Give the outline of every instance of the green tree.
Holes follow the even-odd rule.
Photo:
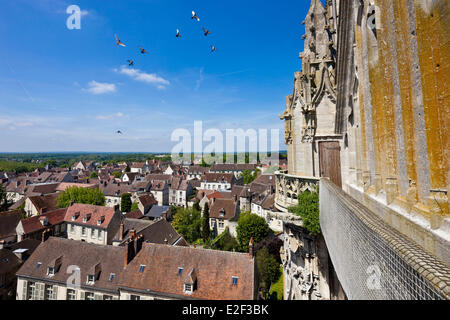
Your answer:
[[[131,212],[132,202],[131,198],[131,194],[127,193],[123,194],[122,193],[121,200],[121,211],[124,212],[128,213]]]
[[[137,202],[133,202],[135,203],[132,203],[131,207],[130,212],[133,212],[139,210],[139,207]]]
[[[91,179],[95,179],[99,177],[97,172],[95,171],[94,171],[90,174],[89,178]]]
[[[266,297],[269,291],[271,284],[277,282],[280,276],[280,265],[272,255],[270,255],[267,248],[263,248],[257,252],[256,257],[256,261],[257,267],[260,290],[263,296]]]
[[[243,181],[245,185],[247,185],[251,183],[258,178],[258,174],[260,171],[261,170],[257,169],[253,171],[253,172],[249,170],[244,170],[241,176],[243,177]]]
[[[191,244],[201,238],[201,213],[193,208],[179,208],[176,214],[172,223],[173,226],[179,234],[183,236],[186,241]]]
[[[237,238],[239,245],[239,250],[242,252],[248,252],[248,247],[250,239],[253,237],[255,243],[257,243],[266,237],[269,233],[270,228],[264,218],[257,215],[247,212],[242,214],[238,221],[237,232]]]
[[[303,224],[304,228],[312,235],[316,235],[321,234],[320,222],[319,215],[319,196],[318,192],[305,191],[298,196],[298,205],[293,207],[289,208],[289,211],[294,214],[301,217]]]
[[[118,171],[117,172],[113,172],[113,176],[118,179],[120,179],[122,176],[122,172]]]
[[[224,251],[238,251],[238,244],[237,239],[233,237],[229,231],[229,230],[228,226],[223,233],[219,235],[216,239],[214,239],[211,245],[211,249],[219,250]]]
[[[205,242],[209,240],[211,237],[209,211],[209,206],[207,202],[205,205],[205,206],[202,219],[202,237]]]
[[[100,189],[96,189],[76,187],[69,187],[63,192],[61,194],[58,198],[57,203],[59,208],[65,208],[69,207],[71,202],[83,204],[88,204],[100,206],[105,206],[105,198],[104,194]]]
[[[200,201],[196,201],[193,206],[193,209],[197,210],[195,211],[200,211],[201,213],[201,208],[199,202]]]
[[[127,166],[125,170],[126,174],[127,173],[131,172],[131,169],[129,165],[127,163]]]
[[[11,205],[10,201],[8,201],[7,197],[7,193],[3,185],[0,185],[0,212],[5,211],[7,211],[10,205]]]

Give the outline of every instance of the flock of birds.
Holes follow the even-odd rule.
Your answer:
[[[117,35],[115,35],[116,43],[117,47],[118,46],[126,47],[126,45],[119,39]],[[199,23],[200,19],[194,10],[193,12],[192,10],[192,15],[191,19],[195,20]],[[202,29],[203,31],[204,36],[207,36],[211,34],[211,31],[203,27]],[[149,52],[143,48],[144,47],[139,46],[140,53],[143,54],[148,54]],[[128,58],[127,62],[129,67],[135,66],[134,65],[134,61]],[[181,33],[179,29],[177,29],[176,32],[176,38],[180,38],[181,40],[182,36]],[[211,45],[210,47],[211,49],[211,53],[213,53],[218,50],[215,46]],[[119,130],[115,133],[123,135],[123,133]]]

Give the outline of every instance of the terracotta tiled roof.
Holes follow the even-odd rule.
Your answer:
[[[140,219],[144,217],[143,213],[139,210],[138,210],[124,214],[124,218],[129,219]]]
[[[9,272],[15,272],[22,262],[14,253],[15,250],[20,249],[26,249],[26,255],[28,256],[32,254],[36,248],[41,242],[37,240],[31,239],[26,239],[26,240],[16,243],[10,245],[6,245],[3,249],[0,249],[0,275]]]
[[[128,184],[124,183],[115,183],[109,182],[106,186],[102,185],[100,187],[103,191],[106,197],[107,196],[111,196],[116,197],[120,196],[125,193],[129,193],[132,192],[132,186]]]
[[[145,210],[144,214],[145,213],[149,210],[150,210],[153,205],[157,205],[158,203],[159,202],[155,199],[153,195],[144,195],[138,197],[140,203],[141,203]]]
[[[60,194],[56,193],[52,193],[54,194],[49,194],[42,196],[30,196],[29,199],[32,203],[38,212],[42,212],[43,213],[55,210],[57,209],[57,200]]]
[[[190,166],[188,169],[188,174],[193,175],[202,175],[210,170],[209,169],[209,168],[198,166]]]
[[[189,180],[189,182],[191,185],[193,189],[198,188],[202,187],[201,186],[201,181],[197,179],[192,179],[194,180]]]
[[[204,181],[212,183],[219,183],[217,182],[224,183],[232,183],[230,182],[234,181],[234,175],[231,173],[226,174],[220,173],[207,173],[202,176],[201,181],[204,182]]]
[[[38,216],[34,216],[23,220],[20,222],[25,234],[29,234],[34,232],[48,228],[48,227],[63,223],[67,210],[66,208],[60,209],[49,212]],[[42,218],[47,218],[48,224],[45,226],[40,222]]]
[[[171,175],[159,174],[149,174],[144,178],[148,181],[164,181],[168,182],[170,181],[172,177]]]
[[[204,197],[214,193],[217,191],[205,189],[198,189],[196,199],[201,201]]]
[[[271,210],[275,209],[275,204],[274,206],[275,200],[275,194],[271,194],[271,195],[266,196],[263,202],[262,203],[262,208],[266,210]]]
[[[142,249],[124,270],[120,277],[119,288],[131,288],[135,290],[157,294],[165,296],[184,299],[225,300],[251,300],[255,298],[255,260],[247,254],[198,249],[188,247],[172,246],[144,243]],[[193,294],[189,295],[184,293],[184,284],[188,279],[189,274],[195,274],[194,278],[196,285]],[[238,284],[233,286],[233,277],[238,277]],[[143,272],[139,272],[140,265],[146,265]],[[183,268],[180,276],[179,268]]]
[[[30,191],[34,193],[43,194],[48,194],[55,193],[59,184],[57,183],[48,183],[50,184],[45,184],[31,185],[30,187]]]
[[[232,199],[215,199],[210,208],[210,218],[222,219],[227,220],[232,220],[235,218],[236,208],[237,203]]]
[[[121,271],[123,271],[125,251],[124,247],[97,245],[79,241],[51,237],[46,241],[41,244],[27,260],[17,273],[18,276],[32,277],[36,279],[49,280],[66,286],[67,280],[73,274],[66,272],[69,266],[77,266],[80,268],[81,284],[81,288],[88,291],[93,290],[104,290],[116,293]],[[86,284],[88,273],[99,264],[101,272],[93,285]],[[60,257],[60,266],[54,276],[47,276],[47,267]],[[110,281],[111,272],[116,276]],[[37,267],[39,261],[41,266]]]
[[[7,212],[1,212],[0,215],[0,239],[7,238],[16,235],[16,227],[20,220],[19,211],[9,211]]]
[[[166,182],[164,181],[154,180],[152,183],[151,190],[154,191],[163,191],[166,187]]]
[[[215,164],[211,166],[210,170],[211,172],[218,171],[242,171],[247,170],[254,171],[258,165],[254,164]]]
[[[275,175],[271,174],[261,174],[254,182],[256,183],[268,185],[272,185],[275,186]]]
[[[90,188],[94,189],[98,188],[98,184],[94,184],[90,183],[91,184],[77,183],[73,183],[61,182],[63,183],[59,183],[56,189],[56,191],[64,192],[67,188],[71,187]]]
[[[144,162],[134,162],[136,163],[132,163],[131,168],[136,168],[141,169],[147,164]]]
[[[115,214],[115,208],[113,208],[83,204],[74,204],[68,208],[64,218],[64,222],[75,223],[79,225],[94,226],[98,228],[106,229],[111,221]],[[87,222],[83,222],[83,218],[87,218]],[[99,220],[103,222],[100,225],[98,224]],[[71,218],[75,216],[75,221]]]

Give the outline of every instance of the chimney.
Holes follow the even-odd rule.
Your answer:
[[[136,236],[135,229],[131,229],[129,233],[130,233],[130,238],[132,241],[135,237]]]
[[[70,204],[70,206],[73,206],[74,205],[74,201],[71,201]]]
[[[122,220],[120,225],[119,232],[119,240],[121,241],[123,240],[124,230],[124,221]]]
[[[125,268],[134,256],[133,251],[134,249],[133,242],[130,238],[125,244],[124,261],[124,266]]]
[[[249,254],[252,258],[254,255],[254,245],[253,241],[254,243],[253,236],[250,240],[249,245]]]
[[[47,236],[48,232],[48,228],[46,231],[45,229],[42,233],[42,237],[41,241],[44,242],[48,239],[48,234]]]

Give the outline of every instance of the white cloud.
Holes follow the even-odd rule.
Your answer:
[[[101,83],[96,81],[92,81],[88,84],[89,86],[89,88],[85,90],[93,94],[103,94],[107,93],[114,92],[116,91],[116,87],[115,84],[105,83]]]
[[[142,71],[138,69],[128,68],[124,66],[121,66],[120,70],[116,69],[114,70],[115,72],[126,75],[135,80],[155,85],[158,89],[165,89],[170,83],[169,81],[153,73],[147,73]]]
[[[96,119],[105,120],[110,120],[114,118],[123,118],[124,116],[124,114],[120,112],[116,113],[115,113],[107,115],[100,115],[96,116]]]

